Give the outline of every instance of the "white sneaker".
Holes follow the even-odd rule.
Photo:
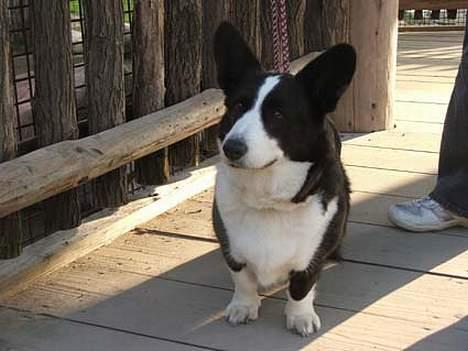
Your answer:
[[[399,204],[393,205],[388,212],[389,219],[396,225],[404,229],[415,232],[434,231],[441,230],[455,226],[464,226],[468,227],[468,218],[459,217],[454,215],[444,208],[437,202],[428,196],[426,197]]]

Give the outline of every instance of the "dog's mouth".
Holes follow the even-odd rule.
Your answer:
[[[275,159],[269,162],[262,166],[258,167],[248,167],[241,164],[235,162],[229,161],[226,163],[231,167],[236,169],[247,170],[263,170],[268,168],[275,164],[278,160],[276,157]]]

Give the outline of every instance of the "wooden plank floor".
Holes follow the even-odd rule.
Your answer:
[[[346,136],[343,158],[353,183],[352,208],[348,234],[344,247],[344,263],[325,269],[319,285],[317,303],[323,326],[321,332],[310,338],[301,338],[286,331],[283,313],[285,296],[283,291],[264,297],[259,320],[248,325],[232,328],[223,321],[223,310],[232,295],[232,286],[213,235],[210,222],[212,190],[205,192],[120,238],[114,242],[35,282],[30,288],[0,303],[0,350],[334,350],[379,350],[468,351],[468,229],[456,228],[436,233],[412,234],[393,228],[385,213],[391,204],[426,195],[435,184],[441,130],[461,51],[462,33],[405,33],[400,35],[395,130],[371,134]]]

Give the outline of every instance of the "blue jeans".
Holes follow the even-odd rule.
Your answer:
[[[468,27],[466,24],[462,57],[453,91],[448,107],[446,115],[440,151],[439,162],[438,179],[436,187],[430,196],[444,207],[459,216],[468,217]]]

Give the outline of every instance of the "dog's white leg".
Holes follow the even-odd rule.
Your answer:
[[[305,297],[301,300],[297,301],[292,298],[288,292],[288,301],[285,309],[287,328],[299,334],[304,337],[308,336],[314,332],[317,332],[321,326],[321,322],[319,317],[315,311],[313,303],[315,296],[315,289],[316,285],[315,284]]]
[[[250,320],[256,320],[258,317],[258,310],[261,303],[257,290],[258,286],[255,277],[245,267],[239,272],[230,271],[235,285],[235,291],[232,299],[225,311],[225,315],[228,322],[233,325],[237,325],[242,323],[246,323]]]

